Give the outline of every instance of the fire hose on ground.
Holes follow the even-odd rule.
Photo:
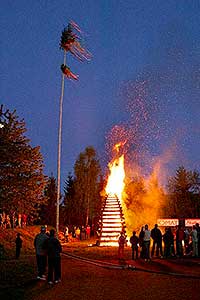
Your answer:
[[[174,276],[188,278],[196,279],[200,279],[200,276],[198,275],[187,274],[181,273],[172,272],[160,271],[146,269],[137,267],[133,265],[129,264],[120,265],[112,263],[96,260],[91,259],[75,255],[70,253],[64,252],[63,251],[62,255],[73,259],[82,261],[86,263],[90,264],[106,269],[113,269],[124,270],[137,271],[150,273],[154,274],[158,274]]]

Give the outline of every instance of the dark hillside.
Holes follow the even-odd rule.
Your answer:
[[[34,252],[34,244],[33,246],[34,239],[36,234],[40,232],[40,226],[28,226],[23,228],[7,229],[0,228],[0,244],[3,245],[4,251],[4,258],[14,258],[15,256],[15,241],[17,233],[20,233],[23,241],[21,253],[21,258],[25,255],[33,254]]]

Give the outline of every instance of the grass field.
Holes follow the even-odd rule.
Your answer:
[[[28,226],[24,228],[10,229],[4,229],[0,228],[0,244],[4,245],[5,252],[3,258],[0,259],[0,288],[6,288],[19,286],[23,285],[27,282],[35,279],[37,271],[36,265],[34,245],[34,239],[36,234],[40,232],[40,226]],[[93,239],[81,241],[74,239],[69,242],[62,245],[63,249],[63,252],[71,253],[71,254],[91,259],[98,260],[109,261],[111,262],[117,260],[117,247],[101,247],[95,246],[96,240],[94,237]],[[23,240],[23,243],[20,257],[17,261],[15,258],[15,243],[16,235],[19,231]],[[131,250],[129,246],[125,250],[125,255],[127,259],[131,257]]]
[[[10,259],[15,257],[15,244],[16,234],[19,233],[21,234],[21,237],[23,241],[22,249],[21,253],[23,257],[23,255],[33,254],[34,250],[34,246],[33,243],[35,235],[40,231],[40,226],[29,226],[22,228],[8,229],[4,229],[0,228],[0,244],[3,245],[5,251],[4,254],[4,258]]]
[[[3,289],[12,287],[22,285],[29,280],[34,278],[36,270],[35,256],[34,245],[33,243],[35,235],[40,231],[40,226],[29,226],[29,227],[13,229],[4,229],[0,228],[0,244],[3,245],[4,251],[3,255],[1,256],[0,263],[0,288]],[[21,253],[20,257],[17,261],[15,258],[15,241],[17,233],[20,233],[23,241]]]

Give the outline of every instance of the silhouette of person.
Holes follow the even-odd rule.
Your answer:
[[[17,233],[17,236],[15,241],[16,245],[16,259],[18,259],[20,255],[20,253],[22,246],[22,240],[20,236],[20,233]]]

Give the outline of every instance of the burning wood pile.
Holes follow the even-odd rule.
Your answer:
[[[124,167],[124,155],[119,156],[119,151],[122,144],[120,143],[115,145],[114,149],[117,151],[117,157],[108,165],[110,170],[110,174],[108,178],[106,189],[106,194],[108,195],[102,208],[102,214],[100,222],[101,225],[100,238],[99,242],[100,246],[118,246],[118,240],[121,231],[125,232],[125,221],[122,208],[122,194],[124,187],[125,172]]]

